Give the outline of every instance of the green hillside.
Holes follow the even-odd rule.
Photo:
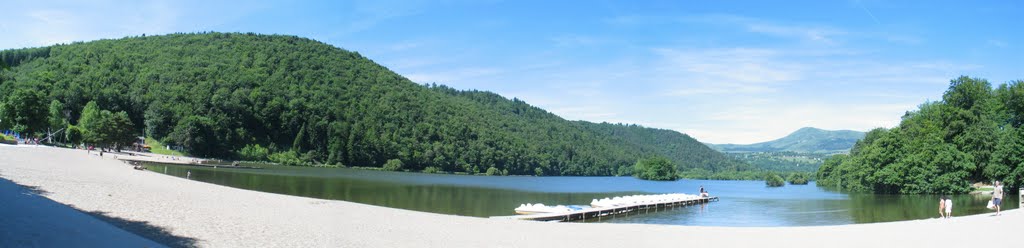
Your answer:
[[[864,133],[855,131],[845,130],[834,131],[828,130],[824,130],[811,127],[804,127],[782,138],[765,142],[746,145],[729,144],[711,145],[717,150],[725,152],[785,152],[808,153],[844,153],[849,151],[853,146],[856,141],[864,137]]]
[[[853,191],[912,194],[935,193],[970,193],[972,183],[1000,180],[1011,189],[1024,185],[1024,126],[1024,81],[1011,81],[994,88],[987,80],[963,76],[950,81],[949,87],[940,101],[922,103],[917,110],[906,112],[898,126],[890,128],[878,128],[867,133],[864,139],[857,142],[848,154],[835,155],[824,161],[817,174],[818,184]]]
[[[137,133],[180,147],[192,155],[221,158],[268,159],[281,162],[379,167],[391,161],[389,169],[482,173],[488,170],[517,175],[620,175],[640,159],[655,156],[669,158],[683,172],[698,170],[704,175],[749,170],[748,166],[711,149],[679,132],[628,125],[599,124],[566,120],[517,99],[508,99],[489,92],[456,90],[443,86],[417,84],[356,53],[309,39],[291,36],[227,33],[203,33],[123,38],[0,52],[0,89],[16,94],[0,93],[0,104],[27,99],[43,107],[55,100],[62,104],[50,111],[75,126],[86,104],[94,100],[100,109],[126,113]],[[30,111],[27,115],[1,119],[0,129],[18,128],[26,132],[39,132],[47,111]],[[16,113],[0,105],[0,116]]]

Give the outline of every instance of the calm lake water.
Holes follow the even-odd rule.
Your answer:
[[[679,193],[697,194],[701,185],[721,200],[709,204],[672,209],[655,213],[624,216],[603,220],[607,222],[713,226],[805,226],[897,221],[938,217],[938,196],[851,194],[829,191],[811,184],[769,188],[761,181],[682,180],[671,182],[646,181],[628,177],[500,177],[391,172],[340,168],[319,168],[268,166],[263,169],[210,168],[190,166],[151,164],[146,166],[150,171],[183,177],[191,170],[193,180],[252,190],[317,198],[341,200],[428,212],[481,217],[513,215],[513,209],[524,203],[543,203],[549,205],[589,205],[591,199],[636,194]],[[957,216],[990,213],[985,207],[990,195],[954,195],[953,215]],[[1004,209],[1018,208],[1017,190],[1009,191],[1003,205]]]

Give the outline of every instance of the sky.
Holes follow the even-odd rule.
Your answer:
[[[1024,1],[619,1],[383,1],[191,1],[63,1],[9,0],[2,3],[4,15],[0,16],[0,50],[81,41],[183,32],[248,32],[295,35],[310,38],[359,53],[418,83],[438,83],[465,90],[484,90],[519,99],[570,120],[634,124],[679,131],[704,142],[746,144],[776,139],[803,127],[861,131],[898,125],[901,116],[927,101],[940,100],[951,79],[963,75],[986,79],[994,85],[1024,79],[1024,34],[1019,17],[1024,11]]]

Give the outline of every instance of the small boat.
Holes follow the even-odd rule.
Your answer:
[[[515,209],[516,214],[524,215],[533,214],[558,213],[575,211],[582,210],[582,208],[574,206],[566,206],[562,205],[552,206],[547,206],[541,203],[533,204],[522,204]]]

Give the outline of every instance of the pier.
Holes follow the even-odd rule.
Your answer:
[[[718,201],[720,198],[716,197],[705,197],[675,201],[650,203],[642,203],[626,205],[622,206],[587,208],[581,210],[565,212],[546,213],[508,216],[495,216],[490,218],[499,219],[529,220],[536,221],[550,221],[563,222],[574,221],[599,220],[602,218],[611,217],[617,215],[633,213],[648,213],[652,211],[656,212],[663,209],[668,208],[681,207]]]

